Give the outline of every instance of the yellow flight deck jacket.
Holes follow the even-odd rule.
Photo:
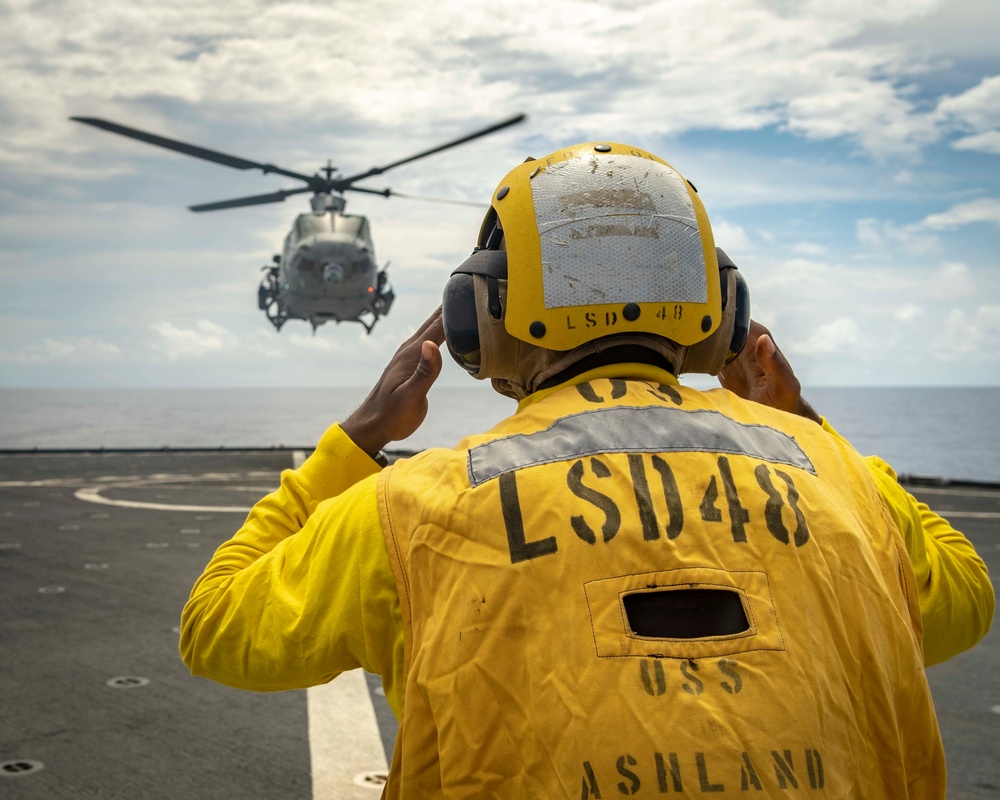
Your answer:
[[[359,666],[379,674],[400,725],[386,796],[394,798],[607,798],[615,796],[774,796],[944,798],[944,755],[923,667],[970,647],[989,630],[994,598],[984,565],[966,539],[901,488],[886,463],[861,457],[829,427],[742,400],[723,390],[701,392],[679,386],[670,374],[641,364],[600,368],[522,401],[515,416],[451,449],[431,450],[382,470],[334,425],[300,469],[283,473],[281,487],[255,506],[241,530],[215,553],[184,609],[180,650],[191,671],[237,687],[264,691],[307,687]]]

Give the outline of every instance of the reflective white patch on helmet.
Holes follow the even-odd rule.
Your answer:
[[[541,245],[545,309],[628,302],[707,303],[706,267],[696,214],[683,178],[668,166],[639,156],[617,154],[603,157],[592,156],[551,164],[531,181],[532,196]],[[602,185],[595,188],[595,175]]]

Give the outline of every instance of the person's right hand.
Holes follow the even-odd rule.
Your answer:
[[[788,361],[776,345],[768,329],[752,319],[746,343],[740,355],[719,372],[719,380],[723,387],[743,398],[805,417],[819,423],[821,418],[801,396],[801,386]]]
[[[373,457],[389,442],[404,439],[416,431],[425,418],[428,410],[427,394],[443,368],[439,347],[445,340],[440,306],[395,353],[379,380],[359,408],[342,423],[342,428],[355,444]]]

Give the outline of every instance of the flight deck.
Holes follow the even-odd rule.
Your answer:
[[[251,504],[277,486],[279,471],[301,462],[305,450],[59,451],[0,453],[0,796],[6,800],[87,800],[282,798],[293,800],[379,798],[397,729],[376,677],[357,671],[310,690],[263,694],[234,690],[190,675],[177,654],[180,609],[213,550],[237,529]],[[950,800],[1000,798],[1000,636],[995,628],[978,647],[928,671],[948,759]],[[969,536],[994,576],[1000,574],[1000,486],[912,478],[907,488]]]

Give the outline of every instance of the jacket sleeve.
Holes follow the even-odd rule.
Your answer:
[[[180,652],[191,672],[237,688],[268,691],[302,688],[327,682],[342,672],[359,667],[382,676],[387,698],[398,715],[400,694],[398,667],[402,662],[403,632],[400,606],[379,517],[376,493],[378,466],[334,424],[300,469],[283,471],[279,488],[256,504],[235,536],[219,548],[195,584],[182,614]]]
[[[928,666],[940,663],[972,647],[984,637],[990,628],[994,611],[995,597],[986,566],[966,537],[901,486],[892,467],[877,456],[867,456],[864,461],[888,510],[901,534],[915,574],[923,625],[924,663]],[[838,438],[842,438],[824,419],[823,428]]]

